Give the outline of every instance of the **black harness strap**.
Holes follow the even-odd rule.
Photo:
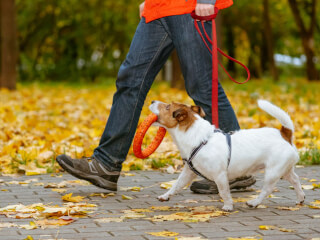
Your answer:
[[[197,175],[205,179],[210,180],[204,176],[198,171],[197,171],[193,165],[192,161],[193,159],[196,155],[201,149],[204,145],[206,145],[208,141],[203,141],[202,143],[192,151],[190,157],[187,159],[182,159],[187,165],[188,163],[189,168]],[[229,153],[228,162],[228,166],[229,166],[231,158],[231,134],[229,133],[225,133],[219,129],[215,129],[214,132],[215,133],[221,133],[225,135],[226,136],[226,140],[229,147]]]

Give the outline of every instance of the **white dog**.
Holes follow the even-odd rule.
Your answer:
[[[188,159],[197,147],[202,144],[202,148],[195,154],[192,163],[194,168],[206,178],[216,182],[220,195],[224,202],[223,210],[228,211],[233,211],[233,203],[230,192],[229,185],[229,179],[234,179],[239,177],[252,175],[261,170],[265,171],[264,185],[258,197],[246,203],[251,207],[255,207],[259,205],[265,197],[271,194],[277,182],[281,178],[286,179],[293,185],[298,199],[297,203],[302,204],[305,198],[305,194],[302,190],[299,178],[294,171],[294,167],[300,158],[292,140],[294,129],[293,123],[289,116],[284,111],[265,100],[259,100],[258,104],[260,108],[279,120],[282,125],[281,130],[270,128],[264,128],[244,130],[240,130],[231,135],[231,155],[229,158],[229,146],[226,140],[226,136],[221,132],[215,132],[215,126],[203,119],[205,115],[203,110],[198,106],[188,106],[176,103],[168,104],[157,101],[153,101],[149,108],[154,113],[158,116],[158,120],[154,125],[161,126],[167,129],[179,149],[183,159]],[[180,191],[187,185],[197,176],[194,171],[190,169],[189,165],[185,164],[183,170],[175,183],[169,191],[157,198],[161,201],[168,201],[170,197]],[[228,166],[228,159],[231,161]]]

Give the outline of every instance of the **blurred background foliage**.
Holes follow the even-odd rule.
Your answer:
[[[80,1],[72,0],[16,0],[19,57],[18,64],[19,80],[26,81],[74,81],[93,82],[102,80],[108,77],[115,78],[119,67],[125,57],[137,25],[140,19],[138,9],[139,1],[131,0],[104,1],[100,0],[84,0]],[[264,1],[256,1],[243,0],[235,2],[233,6],[220,12],[219,26],[222,49],[239,60],[248,65],[254,77],[259,78],[271,75],[267,54],[268,48],[266,38],[266,22]],[[289,4],[290,0],[267,0],[268,6],[273,44],[272,53],[275,57],[277,70],[280,76],[290,77],[295,76],[307,77],[305,60],[306,56],[301,40],[301,34]],[[316,21],[312,45],[315,53],[314,62],[319,72],[320,66],[320,50],[319,46],[320,38],[320,14],[316,14]],[[299,12],[306,26],[311,25],[312,8],[313,0],[297,0],[296,3],[299,8]],[[244,73],[231,63],[223,62],[234,75],[244,76]],[[316,7],[316,12],[319,13],[320,3]]]

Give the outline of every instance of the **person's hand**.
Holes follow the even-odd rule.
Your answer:
[[[144,9],[145,2],[144,2],[139,5],[139,9],[140,19],[142,18],[142,14]]]
[[[214,5],[210,4],[207,4],[197,3],[195,9],[195,14],[199,16],[206,16],[213,15],[214,13]]]

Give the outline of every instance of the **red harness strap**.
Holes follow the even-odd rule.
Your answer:
[[[242,84],[247,82],[250,78],[250,72],[248,68],[243,64],[237,60],[229,56],[217,47],[216,27],[215,20],[219,10],[215,6],[215,12],[213,15],[202,17],[204,16],[199,16],[195,14],[195,11],[192,12],[191,15],[194,20],[194,24],[196,29],[206,46],[209,51],[212,55],[212,123],[219,129],[218,108],[218,62],[220,65],[232,81],[238,84]],[[218,51],[224,56],[242,66],[246,70],[248,77],[244,82],[239,82],[233,79],[223,66],[218,60],[217,51]],[[203,21],[212,21],[212,40],[208,35],[205,29]],[[197,20],[201,21],[203,31],[206,37],[205,39],[198,25]],[[206,41],[206,38],[211,45],[213,45],[211,49]]]

